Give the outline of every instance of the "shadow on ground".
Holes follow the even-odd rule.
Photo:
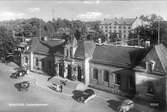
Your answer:
[[[114,110],[117,111],[118,110],[118,106],[122,103],[119,101],[113,100],[109,100],[106,102],[110,104],[108,106]]]

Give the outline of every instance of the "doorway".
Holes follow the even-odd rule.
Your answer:
[[[68,73],[67,78],[70,79],[71,79],[72,75],[71,77],[72,72],[72,68],[71,65],[68,65],[68,71],[67,75]]]
[[[81,76],[82,78],[82,73],[81,66],[78,66],[78,81],[82,81],[82,79]]]
[[[62,63],[59,63],[59,76],[64,77],[64,67]]]

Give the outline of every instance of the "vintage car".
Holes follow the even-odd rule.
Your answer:
[[[82,91],[78,94],[74,94],[74,96],[73,96],[75,100],[81,103],[86,103],[90,100],[94,98],[96,96],[95,92],[91,89],[87,89],[83,91]]]
[[[64,85],[53,83],[47,87],[49,87],[49,88],[57,92],[62,92],[63,86]]]
[[[28,81],[22,81],[24,82],[16,83],[15,86],[16,87],[18,91],[27,91],[30,85],[30,82]]]
[[[22,77],[26,75],[28,73],[24,70],[19,70],[15,72],[10,75],[11,78],[16,79],[20,77]]]
[[[131,100],[128,99],[124,100],[118,108],[118,112],[128,112],[134,108],[134,102]]]

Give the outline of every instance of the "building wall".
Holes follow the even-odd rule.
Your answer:
[[[153,72],[157,73],[155,72],[163,73],[164,71],[161,63],[155,50],[155,48],[153,48],[153,50],[152,48],[148,54],[147,54],[146,58],[146,62],[153,61],[155,62],[155,65],[153,66],[155,66],[153,70],[151,71]]]
[[[30,54],[22,53],[21,54],[21,66],[26,66],[30,67]]]
[[[54,65],[55,61],[54,63],[54,57],[53,56],[38,54],[33,54],[33,64],[32,71],[40,73],[49,74],[47,75],[54,76],[55,74]]]
[[[76,78],[76,80],[81,81],[79,82],[85,83],[85,68],[84,64],[85,66],[84,60],[80,60],[76,59],[74,61],[74,65],[73,65],[75,69],[73,72],[73,73]],[[80,71],[81,73],[80,75],[78,70],[79,68],[82,70]],[[79,79],[79,77],[80,77],[80,78]]]
[[[133,71],[124,69],[122,68],[117,68],[110,66],[103,65],[99,64],[90,63],[90,76],[89,74],[90,81],[89,85],[92,87],[96,87],[95,88],[111,92],[116,94],[123,95],[129,95],[127,94],[131,95],[135,94],[135,80],[134,76]],[[98,79],[95,79],[93,75],[93,70],[96,69],[98,70]],[[105,82],[104,73],[106,71],[108,71],[109,72],[108,81],[106,80]],[[131,76],[132,78],[132,83],[134,84],[131,84],[131,88],[129,88],[129,80]],[[120,77],[120,78],[118,81],[118,74]],[[119,83],[117,82],[119,81]]]
[[[139,72],[139,71],[135,73],[136,81],[136,92],[138,96],[138,97],[143,98],[143,99],[148,101],[148,103],[153,101],[157,101],[161,103],[160,104],[161,106],[165,105],[166,95],[166,78],[163,76],[159,76],[154,74],[150,74],[145,72]],[[152,91],[154,92],[149,92]]]
[[[118,24],[100,24],[100,27],[102,30],[106,35],[108,38],[110,35],[110,33],[114,33],[114,32],[118,34],[119,37],[123,40],[129,39],[128,38],[129,33],[131,30],[131,24],[120,24],[122,25]]]

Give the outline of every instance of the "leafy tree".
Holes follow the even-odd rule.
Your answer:
[[[138,40],[137,41],[141,42],[142,41],[146,42],[144,41],[150,41],[151,45],[153,45],[157,44],[158,40],[158,23],[159,25],[158,21],[163,20],[163,18],[154,14],[151,15],[147,16],[143,16],[145,15],[140,16],[140,20],[141,19],[146,22],[148,23],[148,24],[140,26],[139,26],[133,30],[134,31],[130,33],[129,38],[129,39],[133,39],[135,40],[134,41],[127,42],[131,45],[131,44],[135,44],[137,43],[137,45],[140,43],[136,42],[133,42],[136,41],[135,38],[136,39],[140,39]]]
[[[2,56],[5,60],[7,55],[9,53],[13,53],[15,47],[15,43],[13,38],[12,35],[12,31],[5,28],[6,27],[1,26],[0,29],[0,50],[1,54],[0,52],[1,58]]]

